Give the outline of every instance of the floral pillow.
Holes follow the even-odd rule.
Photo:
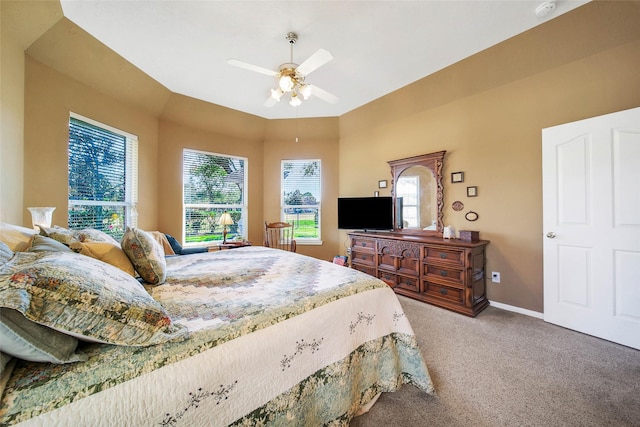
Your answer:
[[[75,236],[73,231],[59,226],[47,227],[39,226],[41,235],[55,240],[67,246],[71,244],[80,241]]]
[[[121,247],[132,263],[135,269],[142,279],[151,284],[160,284],[164,282],[166,278],[166,261],[164,255],[164,250],[151,234],[137,228],[128,227],[125,232],[121,241]]]
[[[72,232],[73,236],[81,242],[106,242],[114,244],[119,246],[120,244],[116,239],[104,232],[100,230],[88,228]]]
[[[0,306],[16,310],[29,320],[82,339],[119,345],[143,346],[184,339],[188,331],[182,326],[174,324],[163,307],[148,294],[138,281],[120,269],[95,259],[71,252],[19,252],[0,269]]]

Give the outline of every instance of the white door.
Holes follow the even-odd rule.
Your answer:
[[[620,112],[548,128],[542,130],[544,266],[544,320],[565,327],[635,348],[640,350],[640,107]]]

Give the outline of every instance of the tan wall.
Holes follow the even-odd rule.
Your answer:
[[[263,145],[261,140],[248,140],[187,126],[166,120],[161,120],[159,128],[159,181],[160,195],[158,209],[158,228],[172,235],[184,243],[182,226],[183,220],[182,207],[183,203],[182,180],[182,157],[183,149],[193,149],[213,153],[246,157],[248,162],[248,239],[255,244],[261,244],[263,232],[263,224],[262,207]]]
[[[629,4],[614,8],[601,4],[586,6],[554,20],[554,24],[530,31],[397,92],[341,117],[340,166],[340,194],[352,196],[371,194],[378,180],[389,176],[388,160],[445,150],[445,225],[452,225],[457,229],[478,230],[482,239],[489,239],[487,270],[501,272],[501,284],[488,283],[488,296],[492,300],[539,312],[543,311],[541,128],[625,109],[640,106],[640,25],[640,8]],[[465,183],[450,183],[450,172],[465,171]],[[503,65],[501,80],[487,74],[496,64]],[[478,198],[466,198],[466,186],[478,186]],[[463,214],[470,210],[479,213],[479,221],[467,222]],[[466,205],[462,212],[452,211],[451,204],[458,199]],[[402,116],[396,113],[408,105],[413,107]],[[527,57],[522,54],[522,46],[527,46]]]
[[[139,146],[139,180],[138,199],[139,227],[146,229],[155,228],[157,224],[157,210],[158,194],[157,185],[158,127],[156,118],[150,114],[114,99],[47,66],[27,56],[25,70],[24,192],[24,206],[53,206],[57,208],[53,215],[53,223],[67,226],[67,200],[68,194],[67,171],[68,123],[70,111],[138,136]],[[24,209],[22,223],[30,224],[30,214]]]
[[[2,33],[1,43],[0,76],[1,74],[0,85],[1,101],[0,110],[0,222],[5,222],[22,225],[28,225],[31,223],[23,223],[22,213],[23,201],[23,146],[22,142],[24,137],[24,50],[8,35]]]
[[[24,50],[45,31],[58,20],[62,18],[62,12],[58,2],[20,2],[4,0],[0,4],[0,203],[0,222],[30,226],[31,221],[23,223],[24,207],[23,203],[24,115],[25,58]],[[29,25],[22,25],[26,21]]]
[[[297,245],[297,252],[321,259],[330,260],[340,252],[339,234],[337,230],[337,208],[339,159],[338,118],[318,118],[316,119],[274,120],[268,121],[264,146],[264,169],[262,189],[264,200],[264,221],[271,222],[280,220],[280,182],[281,160],[308,159],[320,159],[322,164],[321,199],[321,233],[322,245]]]

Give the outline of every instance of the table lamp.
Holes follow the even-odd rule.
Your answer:
[[[224,213],[223,213],[219,219],[218,223],[219,225],[223,225],[223,244],[226,244],[227,228],[228,225],[230,225],[234,224],[233,220],[230,214],[226,212]]]
[[[51,227],[52,219],[52,213],[57,208],[53,207],[30,207],[26,208],[30,211],[32,218],[32,225],[35,230],[39,230],[39,225],[46,228]]]

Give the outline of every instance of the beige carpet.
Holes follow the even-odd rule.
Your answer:
[[[528,316],[489,307],[474,319],[403,297],[399,298],[416,334],[438,395],[428,396],[411,386],[404,386],[399,392],[383,394],[370,412],[351,421],[352,427],[379,426],[640,426],[640,351],[565,329]]]

